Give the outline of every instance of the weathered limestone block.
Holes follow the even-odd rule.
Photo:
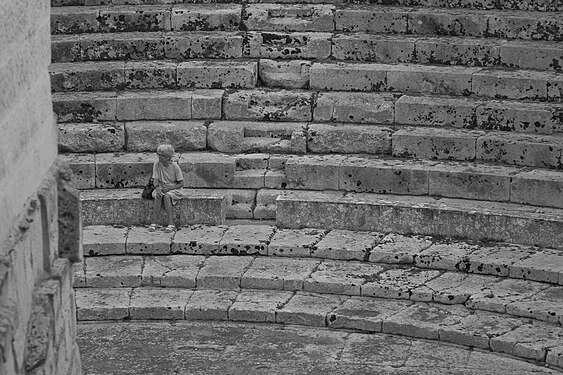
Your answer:
[[[563,52],[560,46],[560,42],[544,42],[539,45],[536,41],[512,40],[502,44],[500,48],[500,61],[503,66],[525,69],[533,69],[563,72]]]
[[[221,61],[191,61],[189,62],[183,62],[178,65],[178,86],[192,88],[255,88],[257,80],[257,62]]]
[[[510,199],[512,202],[552,207],[563,208],[563,175],[560,171],[536,170],[530,171],[523,171],[512,176],[511,187],[511,194]]]
[[[192,119],[220,119],[222,111],[222,99],[224,91],[222,90],[197,90],[193,92],[192,101]]]
[[[537,281],[545,283],[560,284],[563,280],[563,273],[560,268],[563,261],[563,256],[558,250],[546,249],[542,249],[536,251],[526,258],[516,260],[509,268],[509,274],[511,278],[518,278]],[[561,288],[549,288],[544,291],[546,293],[550,291],[554,291],[553,297],[560,295]],[[540,284],[540,287],[544,285]]]
[[[480,137],[477,141],[476,146],[476,155],[477,159],[516,165],[532,166],[550,168],[562,168],[561,159],[563,151],[563,142],[558,138],[548,136],[525,134],[490,133]]]
[[[551,134],[555,131],[559,131],[563,125],[563,119],[559,117],[563,110],[563,105],[549,105],[537,103],[532,103],[505,101],[489,101],[480,103],[476,110],[476,124],[477,128],[488,130],[517,131],[516,132],[534,133]]]
[[[171,247],[171,253],[175,254],[210,255],[219,250],[219,242],[227,228],[226,226],[193,225],[176,232],[173,239]]]
[[[96,187],[104,189],[115,188],[141,187],[144,186],[152,175],[152,164],[156,161],[156,157],[153,157],[152,154],[117,153],[115,154],[96,154]]]
[[[238,291],[226,290],[196,290],[191,297],[185,308],[185,319],[192,320],[228,320],[228,312],[235,301],[239,293]]]
[[[387,86],[390,91],[400,91],[410,93],[424,93],[445,95],[466,96],[472,93],[472,76],[480,70],[479,68],[465,67],[445,67],[441,66],[407,65],[397,65],[389,68],[387,75]]]
[[[261,169],[259,170],[267,169],[270,156],[268,153],[254,153],[250,154],[244,154],[234,155],[236,162],[236,167],[237,171],[252,169]]]
[[[317,260],[288,258],[266,257],[258,257],[244,275],[241,281],[241,287],[247,289],[263,289],[286,290],[291,291],[302,290],[304,282],[321,262]]]
[[[548,82],[547,83],[547,97],[548,101],[553,102],[563,102],[563,77],[559,74],[551,73],[547,78]]]
[[[233,225],[228,228],[220,242],[221,250],[220,250],[222,254],[237,255],[251,255],[255,254],[266,255],[268,250],[268,245],[275,231],[275,227],[268,225]]]
[[[226,189],[211,189],[201,190],[203,191],[224,196],[226,203],[226,219],[249,219],[253,217],[253,211],[256,194],[256,191],[251,189],[238,189],[228,188]]]
[[[67,34],[92,33],[99,30],[99,23],[98,19],[99,15],[99,10],[95,8],[53,7],[51,14],[51,34]]]
[[[512,71],[490,70],[484,69],[473,74],[473,83],[472,92],[479,96],[484,96],[499,99],[519,99],[546,100],[548,96],[547,84],[550,79],[550,73],[521,70]]]
[[[235,159],[227,155],[196,152],[191,153],[182,153],[179,163],[184,175],[184,187],[191,187],[206,188],[211,187],[219,188],[222,187],[232,187],[235,179]]]
[[[440,126],[462,128],[471,128],[475,127],[475,109],[481,102],[464,98],[425,96],[416,96],[404,95],[395,102],[395,123],[399,124],[410,125]]]
[[[311,110],[313,103],[313,92],[307,92],[275,91],[257,90],[243,91],[226,92],[223,101],[223,112],[226,120],[247,120],[245,119],[268,121],[311,121]]]
[[[301,325],[325,327],[327,314],[343,303],[349,297],[336,295],[327,295],[315,294],[304,292],[298,292],[280,309],[276,313],[276,322],[283,324],[297,324]]]
[[[383,271],[383,267],[370,263],[365,263],[354,261],[345,262],[330,260],[324,260],[314,271],[309,278],[305,280],[304,287],[305,291],[327,294],[356,295],[360,295],[362,286],[366,281],[377,277],[377,275]]]
[[[304,60],[295,60],[285,61],[261,59],[258,66],[258,75],[260,80],[265,86],[270,87],[295,88],[297,89],[309,87],[309,81],[311,62]]]
[[[313,5],[305,4],[293,4],[289,5],[281,4],[251,4],[245,8],[244,23],[248,30],[285,31],[330,31],[334,30],[333,14],[335,9],[334,5],[324,4],[317,4]]]
[[[166,33],[165,40],[165,52],[166,58],[173,59],[210,58],[238,58],[242,57],[243,35],[230,32],[191,32],[187,33],[181,32]]]
[[[95,183],[96,173],[96,154],[67,154],[65,155],[59,155],[58,159],[69,166],[72,172],[71,179],[72,184],[78,189],[92,189],[96,187]]]
[[[168,233],[161,230],[150,232],[144,227],[132,227],[128,229],[126,244],[126,250],[127,254],[142,255],[157,255],[170,254],[171,250],[171,243],[175,233]],[[151,282],[146,280],[141,280],[141,285],[147,285]],[[146,257],[143,263],[143,270],[144,270],[148,260]],[[136,259],[139,257],[129,257],[132,259]]]
[[[211,256],[206,259],[204,264],[197,276],[196,281],[198,289],[238,290],[239,290],[242,276],[246,270],[252,263],[255,257],[239,257]]]
[[[151,60],[164,58],[164,35],[160,32],[131,32],[129,33],[117,33],[81,34],[80,39],[81,59],[87,61],[112,60]]]
[[[406,33],[408,28],[408,14],[410,10],[407,8],[381,7],[376,8],[367,6],[353,6],[347,8],[336,10],[335,15],[335,27],[336,31],[353,32],[378,33]]]
[[[81,61],[82,57],[81,52],[81,44],[78,35],[52,35],[51,40],[51,54],[53,63],[57,63],[72,62]]]
[[[238,4],[180,4],[172,6],[171,19],[171,31],[238,31],[241,21],[242,6]]]
[[[54,301],[49,301],[48,296],[40,292],[34,296],[30,319],[28,323],[24,356],[25,371],[30,372],[39,368],[48,360],[49,350],[52,344],[52,333],[54,317],[53,310],[54,308],[53,303],[58,304],[60,300],[60,296]],[[41,287],[46,286],[44,283]]]
[[[49,67],[49,72],[51,79],[51,83],[52,91],[56,92],[65,91],[87,91],[110,90],[118,90],[124,87],[124,73],[125,63],[121,62],[87,62],[85,63],[63,63],[51,64]]]
[[[274,323],[277,309],[288,301],[294,294],[290,292],[286,292],[266,290],[256,291],[258,290],[244,290],[238,295],[236,300],[228,311],[229,320],[235,321],[256,322],[263,322]]]
[[[459,241],[448,241],[434,243],[429,247],[421,252],[415,257],[414,262],[417,267],[443,270],[458,271],[458,265],[475,251],[479,249],[479,246]],[[467,275],[447,272],[430,282],[434,285],[429,288],[437,291],[442,288],[456,287],[463,284]],[[441,282],[441,280],[450,280],[450,282]]]
[[[262,32],[248,31],[246,36],[243,53],[244,57],[258,58],[281,59],[325,59],[331,56],[331,42],[332,34],[328,33],[293,33],[271,32]]]
[[[476,145],[478,138],[484,134],[482,132],[462,130],[411,128],[397,130],[392,136],[393,152],[393,156],[412,157],[430,159],[463,160],[473,160],[476,156]]]
[[[158,61],[127,61],[125,64],[125,80],[124,84],[126,88],[131,89],[162,88],[175,88],[177,85],[177,63]]]
[[[395,101],[393,96],[388,94],[366,93],[349,93],[327,92],[318,94],[313,116],[315,122],[343,122],[364,123],[387,124],[392,124],[394,120],[394,111]]]
[[[312,248],[326,233],[326,231],[319,229],[303,228],[305,229],[277,229],[268,247],[268,255],[273,256],[308,257],[309,257]],[[302,282],[299,289],[303,289],[303,284]],[[318,266],[320,262],[315,261]]]
[[[191,119],[192,115],[192,91],[129,91],[127,92],[120,92],[117,97],[117,118],[120,120],[176,120]]]
[[[510,244],[492,244],[492,245],[480,248],[471,253],[464,262],[458,265],[458,270],[470,273],[485,274],[501,276],[509,276],[509,267],[517,261],[528,257],[534,253],[533,249],[525,246]]]
[[[170,18],[171,12],[169,7],[160,5],[144,5],[136,7],[120,6],[105,7],[100,9],[100,14],[98,19],[99,23],[99,30],[103,32],[126,32],[149,31],[170,31]]]
[[[498,337],[491,338],[490,346],[496,352],[505,353],[522,358],[541,361],[546,359],[546,356],[551,352],[552,348],[557,346],[563,338],[563,333],[560,327],[543,324],[539,322],[531,322],[530,324],[526,324],[519,327]],[[557,366],[559,363],[551,363]]]
[[[253,212],[255,219],[275,219],[276,215],[276,203],[277,197],[281,194],[283,190],[269,189],[258,189],[256,196],[256,205]]]
[[[413,61],[415,54],[415,48],[416,38],[382,34],[375,35],[365,34],[341,34],[333,37],[332,42],[332,55],[335,59],[340,60],[372,61],[382,63],[408,63]]]
[[[52,97],[53,103],[53,109],[57,117],[58,123],[69,122],[86,122],[116,120],[116,106],[117,92],[101,92],[97,93],[91,92],[75,92],[73,93],[53,93]]]
[[[151,223],[152,209],[152,202],[142,199],[140,195],[142,189],[119,189],[103,190],[99,189],[81,192],[84,221],[84,225],[106,225],[110,224],[123,225],[143,225]],[[174,221],[176,225],[201,224],[220,225],[224,222],[226,206],[226,200],[224,195],[212,192],[184,189],[185,197],[178,202],[174,210]],[[165,214],[162,210],[158,223],[165,223]]]
[[[424,298],[424,294],[418,291],[415,292],[416,289],[422,287],[431,280],[440,275],[440,271],[434,270],[430,271],[414,267],[410,268],[395,268],[381,272],[375,277],[370,278],[361,288],[361,294],[364,296],[383,298],[422,300],[431,300],[431,295]],[[382,267],[381,271],[385,270]]]
[[[134,122],[129,122],[125,124],[125,129],[127,133],[127,142],[126,147],[129,152],[156,152],[156,148],[161,144],[172,144],[176,151],[188,151],[206,149],[206,143],[207,129],[203,122],[191,121],[165,121],[161,122],[139,121]]]
[[[259,189],[265,186],[264,182],[264,178],[266,171],[265,169],[261,170],[257,169],[252,169],[250,170],[240,170],[235,172],[234,181],[232,186],[236,188],[243,189]]]
[[[376,193],[389,194],[428,195],[428,172],[432,167],[434,163],[426,163],[406,161],[351,157],[346,159],[340,164],[338,172],[339,184],[339,190]]]
[[[132,288],[110,288],[90,289],[78,288],[75,293],[77,309],[77,320],[121,320],[129,317],[129,306],[130,296],[132,292]],[[100,301],[105,301],[101,305]]]
[[[373,64],[325,63],[316,63],[311,66],[310,73],[310,85],[311,89],[330,90],[357,91],[386,91],[387,87],[386,84],[387,72],[391,67],[390,65],[378,64]]]
[[[124,255],[126,252],[126,240],[128,231],[128,227],[110,226],[99,225],[97,226],[85,226],[83,233],[83,249],[86,255],[90,256],[107,255]]]
[[[488,23],[487,36],[506,38],[529,39],[536,40],[555,41],[559,41],[563,40],[563,21],[558,14],[542,14],[540,18],[535,14],[531,13],[513,12],[503,12],[502,15],[490,15]]]
[[[510,303],[506,307],[506,311],[508,314],[530,318],[560,325],[563,318],[563,304],[561,298],[563,294],[563,287],[555,286],[546,289],[530,297]]]
[[[184,320],[184,310],[187,303],[194,292],[187,289],[169,288],[149,289],[137,288],[132,292],[129,308],[131,319],[146,320],[151,319]]]
[[[123,123],[113,122],[103,122],[101,123],[66,123],[58,125],[59,133],[58,146],[60,152],[84,153],[87,152],[101,153],[106,152],[117,152],[125,150],[125,131]]]
[[[559,11],[563,10],[563,5],[557,0],[546,0],[531,2],[523,0],[518,0],[506,3],[498,3],[494,0],[451,0],[449,2],[450,6],[455,7],[467,8],[469,7],[477,9],[500,9],[511,10],[548,11]]]
[[[495,66],[500,64],[500,52],[502,47],[506,41],[491,40],[483,39],[470,39],[462,37],[450,37],[446,38],[434,37],[429,37],[422,39],[417,39],[416,44],[416,58],[418,63],[424,63],[450,65],[481,66]]]
[[[389,233],[379,240],[377,245],[370,251],[368,260],[371,262],[382,263],[405,264],[414,263],[414,260],[418,254],[432,245],[431,237],[415,236],[411,235],[405,236],[395,233]]]
[[[290,189],[325,190],[339,190],[339,168],[345,157],[338,155],[327,155],[323,156],[311,156],[297,157],[289,159],[285,165],[286,187]]]
[[[59,257],[69,259],[72,263],[81,261],[83,252],[82,247],[82,221],[83,217],[80,193],[71,183],[71,176],[72,172],[68,166],[64,165],[61,161],[57,161],[58,175],[57,187],[58,193],[58,237],[59,241],[58,246],[58,253]]]
[[[506,167],[464,163],[462,164],[457,163],[455,164],[442,163],[434,166],[428,171],[429,187],[429,194],[439,196],[445,197],[499,201],[506,201],[510,200],[511,194],[511,178],[517,171],[517,169]]]
[[[441,35],[483,37],[487,32],[487,26],[488,16],[478,11],[465,10],[461,11],[453,9],[418,9],[408,14],[409,24],[409,32],[416,34],[432,34]]]
[[[215,151],[237,153],[243,151],[244,127],[244,123],[239,122],[217,121],[210,124],[208,128],[207,138],[207,142],[210,148]]]
[[[311,248],[310,256],[328,259],[351,260],[355,260],[362,261],[366,260],[369,253],[384,235],[372,232],[359,232],[344,230],[332,230]]]
[[[383,323],[388,318],[404,310],[414,302],[409,301],[376,299],[367,297],[351,297],[333,311],[327,316],[327,320],[329,327],[335,328],[354,329],[373,332],[381,332]]]
[[[356,153],[379,154],[390,154],[391,150],[391,136],[393,131],[391,128],[369,125],[324,124],[310,124],[307,133],[307,150],[314,153]]]

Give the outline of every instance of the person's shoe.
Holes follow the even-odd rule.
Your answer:
[[[175,231],[176,229],[174,225],[169,225],[165,228],[165,232],[167,233],[171,233]]]
[[[155,232],[157,228],[157,224],[151,224],[148,229],[149,232]]]

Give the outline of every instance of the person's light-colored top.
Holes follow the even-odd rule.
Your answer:
[[[153,174],[152,176],[154,180],[155,186],[160,186],[168,189],[172,186],[183,180],[183,175],[181,170],[179,166],[176,162],[171,162],[167,167],[158,161],[153,164]],[[165,194],[170,195],[174,204],[178,201],[177,200],[182,198],[183,194],[177,189],[173,189],[166,192]]]

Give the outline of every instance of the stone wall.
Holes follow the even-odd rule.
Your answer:
[[[80,359],[75,339],[75,307],[72,286],[72,261],[80,260],[81,248],[80,206],[77,193],[61,176],[62,167],[57,164],[57,130],[52,111],[48,66],[50,62],[50,0],[3,0],[0,9],[0,244],[0,374],[18,375],[23,374],[80,374]]]

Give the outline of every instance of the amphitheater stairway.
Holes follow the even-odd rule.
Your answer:
[[[50,68],[54,108],[59,124],[60,158],[70,163],[75,183],[82,191],[85,231],[85,262],[76,268],[77,313],[80,320],[117,319],[219,319],[300,324],[383,332],[441,340],[495,351],[563,368],[562,302],[563,191],[563,7],[560,1],[431,0],[276,2],[183,3],[179,0],[52,0],[52,64]],[[158,143],[174,144],[185,179],[186,198],[175,211],[179,231],[172,234],[146,232],[152,206],[139,195],[149,176]],[[237,219],[252,219],[244,225],[237,225]]]

